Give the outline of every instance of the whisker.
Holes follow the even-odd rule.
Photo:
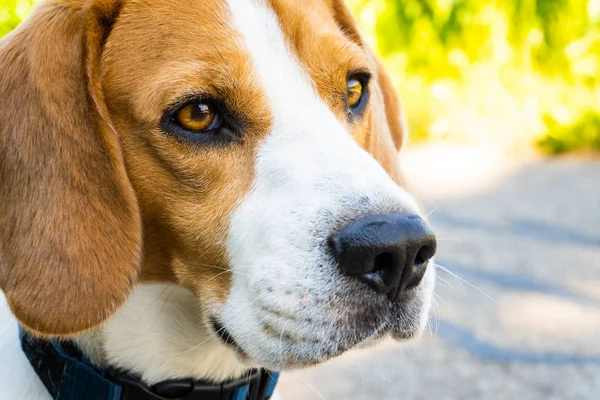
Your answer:
[[[453,288],[450,286],[449,286],[447,282],[437,281],[436,279],[436,285],[438,285],[450,291],[451,292],[453,292]],[[436,278],[437,280],[437,277]]]
[[[425,215],[428,217],[435,212],[438,208],[438,206],[435,206],[430,212]]]
[[[494,303],[496,304],[497,303],[495,299],[485,292],[471,283],[452,272],[448,269],[445,267],[441,265],[436,263],[435,266],[440,269],[446,272],[460,281],[465,283],[466,284],[479,292],[484,295],[488,298]]]
[[[207,282],[209,282],[213,280],[222,275],[232,272],[233,271],[227,270],[225,270],[213,276],[206,281]]]
[[[140,314],[139,318],[143,317],[152,307],[165,293],[165,292],[171,288],[170,286],[166,286],[156,298],[157,299],[153,300],[151,304]]]
[[[379,354],[378,354],[376,358],[376,360],[378,364],[378,368],[375,368],[382,379],[383,385],[383,390],[385,393],[386,389],[386,383],[391,381],[389,378],[385,377],[383,370],[383,368],[381,362],[381,358]]]
[[[449,289],[454,290],[454,287],[446,280],[440,276],[438,275],[436,275],[436,279],[438,279],[442,282],[437,282],[439,283],[443,282],[444,283],[448,286]]]
[[[359,370],[358,368],[361,377],[363,392],[363,399],[366,398],[366,390],[364,376],[362,368],[360,368],[360,364],[358,363],[357,363],[359,367]]]
[[[229,271],[231,269],[218,266],[208,264],[200,263],[198,264],[207,267],[213,268],[221,270]]]
[[[171,291],[167,296],[156,317],[152,324],[150,329],[152,329],[155,325],[156,323],[159,319],[162,313],[170,298],[173,294],[173,289],[174,288],[170,287]]]
[[[218,277],[219,276],[228,272],[232,272],[233,274],[234,270],[232,269],[226,268],[208,264],[200,263],[200,265],[217,269],[224,271],[210,278],[208,281],[210,281]],[[250,275],[239,272],[238,269],[243,269],[248,268],[250,267],[236,267],[235,272],[243,276],[250,276]]]
[[[202,345],[209,341],[209,340],[213,338],[213,336],[214,335],[210,334],[209,335],[206,339],[190,348],[183,351],[178,354],[186,354],[197,349],[198,348]],[[218,336],[219,332],[223,331],[226,329],[223,327],[214,333]]]
[[[304,383],[305,383],[308,388],[310,389],[316,394],[323,400],[327,400],[325,397],[314,388],[305,380],[300,376],[298,375],[297,377]]]
[[[433,338],[433,332],[431,326],[431,319],[428,319],[427,323],[426,324],[426,330],[429,335],[431,341]]]
[[[225,333],[226,332],[225,329],[220,329],[218,330],[222,332],[219,335],[220,339],[223,341],[224,341],[224,337],[223,336]]]
[[[432,343],[433,341],[437,335],[439,328],[439,323],[440,319],[439,314],[441,314],[439,304],[435,296],[432,299],[432,317],[428,321],[429,326],[431,335]],[[435,328],[432,328],[431,324],[433,319]]]
[[[201,263],[198,264],[207,267],[213,268],[226,271],[232,271],[233,269],[223,267],[209,264]],[[244,269],[248,269],[251,267],[249,266],[238,266],[240,267],[235,267],[235,270]]]
[[[432,303],[434,316],[436,320],[437,325],[436,328],[436,334],[437,332],[438,327],[439,329],[439,323],[440,319],[443,315],[443,311],[438,300],[442,301],[441,300],[441,298],[437,293],[433,293]]]

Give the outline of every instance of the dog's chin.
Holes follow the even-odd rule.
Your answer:
[[[213,323],[214,332],[224,345],[228,346],[235,351],[240,362],[251,367],[259,366],[273,370],[280,371],[304,368],[316,365],[337,357],[350,350],[357,349],[363,349],[375,346],[390,337],[397,341],[407,341],[418,337],[424,329],[424,324],[421,320],[423,313],[418,312],[410,315],[400,315],[395,318],[391,318],[384,316],[380,318],[369,318],[370,322],[365,322],[361,324],[362,329],[356,330],[350,325],[340,329],[341,324],[332,324],[329,329],[321,325],[312,327],[306,330],[321,333],[313,335],[301,335],[299,331],[291,329],[289,333],[274,330],[265,326],[261,336],[252,336],[253,346],[245,346],[239,343],[245,343],[248,338],[237,338],[222,324],[218,322]]]
[[[358,343],[339,342],[335,341],[323,342],[316,340],[313,342],[300,340],[296,340],[290,337],[282,340],[281,345],[285,349],[278,354],[268,353],[258,353],[252,354],[251,350],[247,350],[236,342],[222,339],[223,343],[232,348],[236,353],[240,362],[246,365],[251,366],[259,365],[265,368],[278,371],[290,370],[311,367],[327,361],[355,348],[366,348],[374,345],[388,334],[375,331],[368,338]],[[272,338],[266,338],[265,343],[274,339]]]
[[[355,344],[330,342],[326,344],[318,343],[309,344],[300,342],[287,342],[288,349],[278,357],[272,358],[266,358],[260,354],[252,356],[248,353],[239,345],[228,343],[235,351],[241,363],[250,366],[254,366],[259,365],[265,368],[278,371],[300,369],[315,366],[337,357],[351,350],[361,350],[375,347],[386,339],[391,338],[397,341],[405,342],[418,337],[421,333],[421,329],[412,329],[406,328],[394,333],[390,328],[379,332],[374,332],[367,339]]]

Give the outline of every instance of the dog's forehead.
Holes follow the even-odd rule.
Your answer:
[[[109,96],[129,97],[134,114],[143,120],[151,121],[169,105],[187,94],[195,94],[200,89],[211,95],[216,92],[221,96],[225,96],[245,110],[236,110],[252,115],[253,111],[243,104],[248,99],[255,99],[252,108],[264,111],[268,106],[261,103],[261,92],[264,86],[256,76],[257,59],[291,57],[309,80],[306,85],[313,87],[323,100],[342,118],[346,78],[349,70],[356,69],[364,70],[369,69],[368,61],[362,48],[347,37],[336,23],[332,6],[324,0],[231,0],[227,1],[211,0],[188,2],[175,0],[149,1],[127,1],[106,43],[102,58],[102,78]],[[285,54],[274,51],[257,55],[254,41],[258,38],[276,46],[275,41],[285,42]],[[275,22],[270,27],[253,20],[256,16],[261,21]],[[263,112],[255,118],[265,118]]]
[[[236,31],[244,37],[246,49],[250,52],[254,62],[263,73],[267,70],[277,75],[264,76],[262,81],[269,81],[279,76],[288,79],[293,75],[303,75],[311,82],[305,82],[315,89],[318,95],[342,121],[345,117],[346,80],[351,72],[373,70],[370,61],[360,43],[345,34],[336,20],[333,5],[323,0],[298,1],[294,0],[228,0],[228,5]],[[284,71],[276,71],[266,65],[266,58],[278,59],[275,62],[299,65],[298,71],[289,68]],[[268,49],[260,49],[260,42]]]

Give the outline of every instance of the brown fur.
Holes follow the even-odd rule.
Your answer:
[[[264,96],[252,76],[251,64],[238,39],[223,22],[224,4],[217,0],[203,1],[201,8],[175,1],[127,0],[91,0],[87,3],[75,0],[50,3],[39,7],[33,16],[0,44],[0,276],[0,284],[14,313],[24,326],[40,334],[66,335],[97,326],[120,306],[137,280],[177,281],[201,298],[223,302],[229,290],[228,258],[225,249],[230,214],[251,185],[255,149],[270,128],[271,116]],[[349,69],[368,69],[373,75],[370,104],[364,119],[347,127],[359,143],[374,155],[396,181],[401,184],[396,155],[403,138],[398,99],[385,73],[363,43],[350,14],[341,0],[300,2],[270,0],[285,33],[315,83],[317,91],[339,118],[347,123],[344,107],[345,82]],[[216,148],[195,147],[164,134],[157,126],[161,115],[175,101],[200,89],[209,95],[223,95],[229,108],[242,117],[245,126],[244,141]]]
[[[25,326],[40,333],[65,334],[94,326],[112,314],[125,299],[138,274],[140,263],[141,227],[136,199],[126,173],[117,134],[103,118],[101,88],[91,79],[97,66],[102,27],[89,19],[91,11],[64,4],[44,4],[23,26],[2,42],[0,50],[0,242],[0,284],[14,313]],[[86,25],[88,34],[88,48],[82,47]]]

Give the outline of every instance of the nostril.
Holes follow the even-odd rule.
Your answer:
[[[397,256],[390,252],[383,252],[376,255],[373,264],[373,272],[364,275],[363,280],[369,284],[375,291],[381,294],[387,294],[389,299],[393,301],[396,291],[395,289],[398,285],[402,276],[402,269],[399,267],[400,261]],[[374,280],[370,277],[373,275],[377,275],[378,279]],[[370,279],[364,279],[368,277]]]
[[[431,244],[426,244],[420,248],[416,255],[414,263],[415,267],[421,266],[428,262],[434,255],[436,250],[435,245]]]
[[[435,237],[430,237],[426,243],[421,245],[417,252],[412,266],[407,266],[407,274],[406,272],[403,277],[404,285],[403,290],[408,290],[417,286],[421,281],[424,275],[428,261],[435,255],[437,243]]]
[[[378,272],[384,272],[390,270],[395,269],[394,262],[394,258],[392,254],[388,252],[384,252],[376,256],[374,262],[374,266],[373,271]]]

